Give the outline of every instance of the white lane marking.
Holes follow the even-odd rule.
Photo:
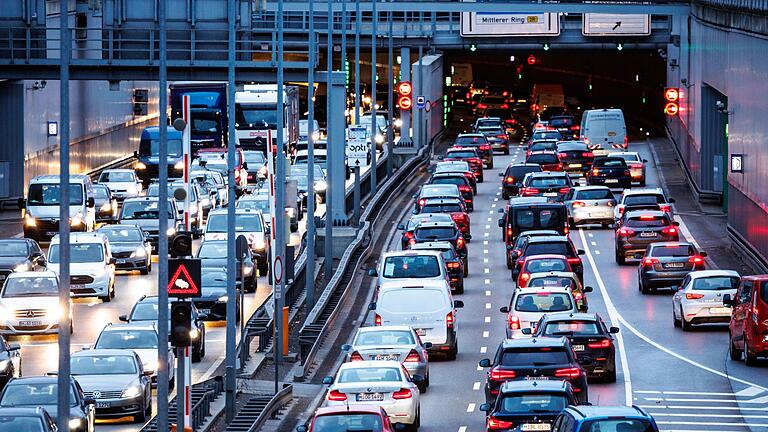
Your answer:
[[[486,303],[485,306],[486,309],[491,309],[492,305],[491,303]]]
[[[601,254],[599,250],[595,250],[595,254],[600,255]]]
[[[474,382],[473,385],[473,390],[477,391],[478,389],[479,391],[480,387],[481,383],[479,382]]]
[[[488,218],[487,221],[490,222],[492,221],[492,218]]]
[[[593,241],[591,242],[590,242],[592,246],[597,246],[597,243]]]
[[[490,233],[489,232],[485,232],[484,235],[484,237],[489,237],[490,235]]]
[[[493,210],[489,210],[489,214],[493,214],[495,212]]]
[[[469,403],[467,407],[467,408],[466,412],[469,413],[474,412],[476,404],[474,403]]]
[[[650,412],[650,414],[655,416],[672,417],[699,417],[702,415],[695,413],[691,414],[677,413]],[[768,415],[743,415],[723,414],[717,414],[717,418],[742,418],[767,419]]]
[[[483,338],[488,338],[489,336],[489,331],[483,331]]]
[[[711,368],[679,354],[664,346],[654,341],[638,330],[631,324],[622,317],[618,312],[611,301],[588,246],[586,252],[596,278],[600,287],[600,292],[605,302],[612,321],[616,320],[627,328],[631,332],[647,343],[664,352],[678,359],[703,370],[727,379],[759,389],[764,391],[768,391],[767,387],[759,385],[744,379],[738,378],[733,376]],[[622,364],[626,356],[623,346],[623,339],[620,332],[617,336],[620,345]],[[583,229],[578,229],[583,243],[586,244]],[[627,404],[631,402],[631,392],[628,392]],[[626,368],[622,367],[625,371],[625,382],[628,381]]]
[[[200,381],[204,381],[210,378],[219,366],[225,359],[225,356],[220,356],[217,360],[213,362],[213,363],[205,373],[201,376]]]
[[[488,240],[484,240],[483,243],[484,245],[488,245],[489,243],[489,241]]]
[[[485,354],[487,352],[487,348],[488,347],[484,346],[480,348],[480,352],[481,354]]]
[[[484,271],[484,273],[488,274],[489,272],[490,274],[490,270],[489,268],[485,268]]]
[[[489,261],[489,259],[487,258],[485,258],[483,259],[484,263],[488,263]]]
[[[485,225],[485,229],[490,229],[490,225]]]
[[[675,214],[673,219],[679,223],[679,228],[684,237],[698,249],[701,249],[698,243],[691,233],[688,229],[685,223],[681,217]]]
[[[460,428],[459,426],[458,432],[466,432],[467,430],[467,426],[461,426]]]
[[[491,281],[489,280],[491,279],[485,279],[484,281],[484,285],[485,284],[489,285]]]
[[[722,403],[729,403],[752,404],[764,404],[768,401],[768,397],[759,398],[750,400],[721,399],[711,399],[689,398],[644,398],[645,400],[659,402],[659,401],[676,402],[699,402]]]
[[[499,200],[499,198],[494,198],[494,202],[498,202]]]
[[[613,323],[619,322],[620,316],[607,292],[606,288],[593,257],[590,249],[587,244],[583,229],[579,229],[579,233],[587,255],[588,260],[591,266],[609,315],[609,319]],[[617,333],[616,336],[620,355],[621,367],[623,373],[625,388],[625,404],[631,406],[633,402],[633,396],[631,380],[626,352],[622,333]]]
[[[491,207],[491,208],[495,208],[496,206],[496,204],[492,204]]]
[[[486,323],[490,323],[491,322],[491,318],[490,316],[486,316],[484,319],[485,324]]]
[[[593,234],[592,233],[588,233],[588,237],[592,238],[593,236]]]
[[[488,249],[484,249],[483,252],[484,254],[488,254],[489,253]]]
[[[722,410],[726,411],[728,410],[732,411],[736,410],[741,411],[756,411],[765,412],[765,407],[747,407],[733,406],[729,407],[725,406],[701,406],[679,405],[670,406],[664,405],[659,405],[656,404],[652,405],[637,405],[642,408],[653,409],[663,409],[686,410],[688,409],[693,410]]]
[[[496,195],[496,196],[500,196],[501,194],[501,192],[497,192]]]
[[[763,427],[768,426],[768,423],[765,424],[761,423],[739,423],[717,422],[697,422],[675,421],[656,421],[657,424],[662,425],[662,424],[669,425],[685,425],[708,426],[738,426],[759,427]]]
[[[486,290],[485,293],[486,296],[491,296],[491,292],[490,290]]]
[[[747,397],[756,396],[764,391],[753,387],[749,387],[735,393],[723,392],[710,392],[688,391],[654,391],[650,390],[644,391],[635,391],[634,394],[678,395],[686,395],[709,396],[740,396]]]

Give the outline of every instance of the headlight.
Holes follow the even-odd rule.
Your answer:
[[[70,429],[75,429],[79,428],[82,424],[83,422],[81,418],[72,418],[74,419],[70,419],[68,424]]]
[[[402,125],[402,120],[399,118],[394,121],[394,126],[398,128],[400,128]]]
[[[266,247],[266,243],[263,238],[258,238],[254,240],[254,248],[257,250],[264,250]]]
[[[133,386],[126,388],[122,393],[121,397],[126,398],[130,398],[138,396],[141,394],[141,388],[138,386]]]
[[[131,257],[145,257],[146,255],[146,250],[142,247],[137,247],[137,248],[131,255]]]
[[[375,140],[377,144],[381,144],[384,143],[385,140],[383,135],[379,134],[377,134],[375,138]]]
[[[138,194],[138,188],[136,185],[132,185],[127,187],[126,192],[131,195]]]
[[[217,301],[220,302],[226,303],[228,300],[228,296],[226,295],[222,295],[224,296],[219,297]]]
[[[104,203],[100,208],[100,211],[104,212],[113,210],[110,202],[106,202],[108,203]]]
[[[143,365],[143,369],[146,371],[155,372],[158,370],[159,364],[157,361],[153,361]]]
[[[0,362],[0,371],[5,371],[11,362],[8,360],[3,360],[1,361]]]
[[[197,340],[200,336],[200,331],[197,329],[191,329],[189,335],[192,340]]]
[[[57,320],[61,317],[63,310],[59,305],[55,305],[48,308],[46,314],[47,317],[53,320]]]
[[[182,170],[184,167],[184,162],[182,161],[180,161],[175,164],[174,165],[174,169],[178,170]]]
[[[326,191],[327,187],[327,182],[325,181],[319,181],[314,183],[314,188],[316,192],[322,192]]]
[[[211,203],[210,199],[206,198],[205,197],[202,201],[201,199],[201,206],[203,207],[207,207],[211,205]]]
[[[31,271],[32,267],[30,263],[26,262],[23,263],[18,265],[14,267],[13,271],[16,272],[22,272]]]
[[[172,227],[170,228],[168,228],[166,232],[167,236],[172,236],[176,234],[176,229]]]
[[[141,162],[138,162],[135,167],[135,168],[139,170],[143,170],[147,168],[145,164]]]
[[[32,227],[36,226],[36,221],[34,217],[27,215],[25,217],[25,222],[26,226],[28,226]]]
[[[77,215],[72,218],[71,219],[70,224],[73,226],[78,226],[82,224],[83,222],[82,218],[82,214],[78,213]]]

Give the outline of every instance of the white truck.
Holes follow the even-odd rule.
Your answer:
[[[273,145],[277,140],[277,100],[278,96],[277,85],[273,84],[257,84],[253,85],[245,85],[243,91],[235,92],[235,121],[237,145],[244,149],[254,149],[266,152],[266,147],[268,136],[271,130]],[[283,103],[283,129],[282,134],[284,147],[291,153],[299,139],[299,94],[297,86],[284,86]]]

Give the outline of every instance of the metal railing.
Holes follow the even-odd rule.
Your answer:
[[[732,11],[737,11],[761,14],[768,12],[768,0],[695,0],[694,3]]]
[[[217,376],[193,385],[191,389],[192,406],[190,415],[193,431],[202,432],[200,428],[211,414],[210,407],[212,402],[223,392],[224,388],[223,377]],[[140,432],[159,432],[157,428],[157,418],[154,417],[140,429]],[[169,422],[174,423],[178,412],[178,408],[175,396],[169,407]]]

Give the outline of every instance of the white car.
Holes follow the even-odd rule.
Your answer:
[[[625,189],[614,210],[615,214],[614,216],[616,221],[620,220],[625,210],[626,206],[639,205],[658,205],[660,210],[668,213],[671,219],[673,216],[673,211],[671,204],[676,201],[672,198],[668,198],[661,188],[640,188],[636,189]]]
[[[565,287],[535,286],[537,287],[520,288],[516,289],[508,306],[500,308],[500,312],[507,314],[507,326],[506,333],[508,338],[519,338],[530,337],[522,332],[522,328],[530,328],[534,330],[536,325],[544,314],[559,312],[579,313],[576,301],[570,287]]]
[[[722,299],[727,294],[734,298],[740,281],[739,273],[729,270],[704,270],[691,272],[686,276],[673,296],[672,301],[673,322],[675,327],[681,327],[685,331],[690,330],[693,324],[708,323],[729,323],[731,316],[731,307],[724,305]]]
[[[270,230],[266,223],[260,210],[251,209],[237,208],[235,211],[235,230],[236,236],[241,235],[245,236],[256,260],[260,276],[265,276],[269,273],[270,250]],[[227,209],[218,209],[213,211],[209,214],[204,235],[204,240],[226,240],[227,234]]]
[[[330,384],[326,397],[325,406],[346,406],[350,404],[368,404],[382,407],[387,413],[392,423],[400,423],[411,426],[414,430],[420,425],[420,393],[416,384],[424,379],[420,376],[410,376],[402,364],[396,361],[358,361],[342,364],[335,377],[324,377],[323,384]]]
[[[109,242],[105,234],[98,232],[90,233],[70,233],[70,288],[72,297],[98,297],[104,302],[110,302],[115,295],[115,261],[111,254]],[[58,234],[51,241],[48,256],[48,269],[60,274],[60,238]]]
[[[99,177],[97,183],[107,186],[114,198],[121,201],[126,198],[135,197],[141,194],[143,189],[143,185],[133,169],[107,169],[102,172]]]
[[[157,383],[159,365],[158,350],[159,335],[155,323],[141,323],[109,324],[103,328],[94,345],[93,349],[131,349],[139,356],[143,364],[143,370],[150,372],[153,386]],[[176,361],[173,350],[169,345],[167,369],[169,376],[169,387],[173,387]]]
[[[6,280],[0,292],[0,334],[58,334],[59,322],[62,310],[59,304],[58,291],[59,278],[55,272],[49,271],[29,272],[11,273]],[[73,308],[70,300],[70,333],[73,329],[72,312]]]

